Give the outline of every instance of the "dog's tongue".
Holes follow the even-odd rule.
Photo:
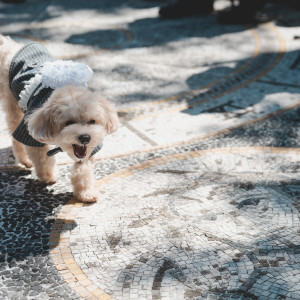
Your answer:
[[[73,146],[73,150],[76,157],[79,158],[84,158],[86,155],[86,150],[87,150],[85,145],[81,146],[76,144],[71,145]]]

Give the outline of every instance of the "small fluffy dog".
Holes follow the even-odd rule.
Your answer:
[[[99,149],[105,136],[117,130],[118,126],[118,118],[115,109],[105,100],[95,93],[88,90],[87,83],[92,74],[91,69],[85,65],[68,61],[56,61],[44,46],[38,43],[30,43],[24,46],[7,37],[0,36],[0,97],[7,115],[8,127],[14,138],[12,143],[14,156],[18,162],[30,168],[33,164],[37,176],[40,181],[49,184],[55,183],[56,179],[54,170],[55,162],[53,155],[56,151],[64,151],[75,161],[72,171],[71,181],[73,186],[73,194],[79,200],[85,202],[97,202],[98,193],[93,187],[93,156]],[[49,145],[55,145],[59,148],[50,151]]]

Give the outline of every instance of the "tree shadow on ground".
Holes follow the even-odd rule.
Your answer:
[[[268,65],[272,65],[279,53],[262,53],[253,64],[239,72],[236,71],[248,61],[246,60],[235,62],[234,68],[223,66],[213,67],[204,72],[193,75],[185,81],[192,91],[196,91],[194,97],[188,100],[189,108],[184,110],[183,112],[191,115],[195,115],[203,113],[229,113],[249,107],[261,102],[265,97],[278,94],[279,95],[284,93],[295,94],[300,94],[300,85],[296,79],[299,78],[300,62],[300,50],[285,52],[286,69],[284,74],[277,72],[277,76],[266,74],[264,70],[268,68]],[[214,104],[214,100],[224,96],[227,98],[219,104]],[[261,69],[259,66],[259,61],[265,61],[266,63]],[[289,57],[290,62],[288,64],[287,57]],[[212,102],[211,106],[207,103]]]
[[[185,18],[169,20],[160,19],[157,13],[157,17],[136,19],[128,24],[127,27],[133,33],[135,40],[130,43],[123,42],[122,48],[156,46],[189,37],[211,37],[225,33],[244,31],[245,27],[237,25],[223,25],[218,23],[216,16],[210,15],[203,15]],[[32,0],[19,5],[3,5],[0,9],[4,16],[8,17],[10,25],[15,23],[36,21],[41,22],[51,19],[58,19],[68,13],[75,12],[92,10],[100,14],[111,14],[117,16],[121,11],[129,8],[136,9],[146,9],[159,6],[161,3],[154,1],[124,1],[120,0],[88,1],[51,1],[50,6],[48,1],[42,1]],[[272,15],[274,19],[279,25],[288,27],[299,26],[299,17],[300,11],[295,11],[291,8],[286,6],[273,4],[267,6],[264,11],[268,14]],[[96,46],[100,48],[107,48],[107,30],[94,30],[89,32],[74,34],[65,40],[70,43]],[[53,39],[53,30],[41,27],[39,29],[39,24],[35,24],[34,29],[30,26],[18,32],[13,32],[19,34],[34,34],[35,38],[46,39]],[[61,27],[62,33],[65,33],[65,28]],[[57,36],[58,27],[55,32]],[[3,25],[6,22],[4,17]],[[109,31],[113,33],[113,28]],[[12,34],[10,31],[6,34]]]
[[[47,188],[46,185],[29,178],[31,172],[27,170],[2,170],[0,174],[0,180],[1,198],[0,202],[1,222],[0,233],[1,237],[0,246],[0,262],[18,261],[30,256],[44,255],[49,253],[49,236],[57,214],[61,207],[67,203],[71,198],[71,193],[55,193],[51,188]]]
[[[285,113],[276,115],[266,120],[231,130],[229,133],[218,135],[215,140],[222,145],[241,146],[258,146],[262,145],[270,147],[299,148],[300,132],[300,108],[298,107],[285,112]]]
[[[187,18],[171,19],[161,19],[158,17],[137,19],[129,23],[126,28],[133,36],[133,40],[127,41],[118,34],[116,30],[95,30],[82,33],[74,34],[65,40],[68,43],[79,45],[88,45],[100,48],[110,48],[112,44],[117,46],[118,49],[145,47],[153,47],[167,44],[168,43],[194,37],[199,37],[210,38],[224,34],[240,32],[256,25],[248,25],[244,26],[238,25],[229,25],[219,24],[217,20],[217,15],[206,15],[192,16]],[[278,5],[269,5],[265,10],[266,13],[271,15],[276,23],[280,26],[294,27],[299,26],[299,21],[300,11],[294,11],[289,7]],[[103,8],[99,8],[101,12],[109,11],[113,13],[117,13],[116,9],[127,7],[136,7],[130,3],[123,3],[122,5],[114,2],[110,4],[102,4]],[[141,2],[140,6],[144,8],[149,8],[149,3]],[[72,9],[76,11],[76,4]],[[47,38],[47,33],[45,32],[44,38]],[[49,31],[48,38],[52,35]]]
[[[82,10],[93,10],[99,13],[108,14],[117,14],[121,11],[128,8],[137,9],[146,9],[156,7],[162,3],[154,0],[143,1],[137,0],[106,0],[96,1],[92,0],[88,1],[75,0],[71,1],[65,1],[55,0],[50,2],[46,0],[28,0],[23,3],[16,4],[0,3],[0,12],[3,16],[1,22],[4,25],[9,22],[9,25],[18,24],[22,22],[30,24],[31,22],[36,21],[41,22],[54,19],[65,14]],[[169,0],[165,0],[164,3],[170,2]]]
[[[134,39],[127,41],[123,39],[122,43],[120,39],[120,34],[117,36],[115,32],[115,44],[119,44],[117,49],[121,49],[147,47],[155,47],[167,44],[174,41],[178,41],[195,37],[212,38],[223,34],[239,32],[246,30],[246,28],[241,26],[233,25],[224,26],[217,23],[216,16],[208,15],[187,18],[176,20],[162,20],[158,18],[144,18],[136,20],[128,24],[127,29],[132,35]],[[108,46],[105,37],[109,31],[106,30],[97,30],[70,36],[66,41],[68,43],[95,46],[99,48],[104,48]]]

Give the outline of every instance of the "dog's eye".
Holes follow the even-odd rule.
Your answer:
[[[75,123],[74,121],[68,121],[64,124],[67,126],[71,125]]]
[[[92,125],[95,124],[95,120],[91,120],[87,123]]]

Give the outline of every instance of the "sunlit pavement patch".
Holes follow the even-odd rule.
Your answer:
[[[96,205],[84,206],[70,203],[68,208],[60,214],[59,219],[74,220],[69,227],[65,226],[60,235],[62,241],[54,250],[54,254],[68,252],[71,257],[70,268],[67,261],[61,260],[60,264],[65,265],[70,283],[77,287],[81,285],[81,279],[72,273],[72,267],[83,273],[82,279],[89,280],[89,284],[97,287],[98,293],[107,293],[118,299],[147,299],[153,297],[159,299],[187,299],[208,294],[223,295],[260,295],[264,289],[264,283],[256,287],[266,272],[276,278],[280,269],[288,268],[295,271],[293,279],[299,284],[298,270],[299,266],[299,212],[295,206],[299,189],[299,150],[278,148],[250,147],[246,148],[217,149],[170,155],[118,171],[100,180],[98,184],[102,198]],[[293,298],[299,294],[299,290],[286,286],[279,290],[286,296]],[[266,286],[274,281],[264,280]]]

